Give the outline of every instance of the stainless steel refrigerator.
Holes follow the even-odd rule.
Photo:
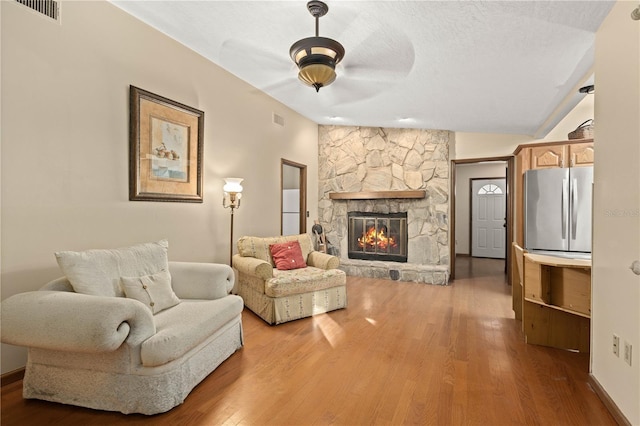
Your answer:
[[[525,248],[530,251],[545,251],[572,252],[591,253],[593,167],[577,167],[575,168],[555,168],[526,171],[524,176]]]

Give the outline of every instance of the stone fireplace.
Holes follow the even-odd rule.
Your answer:
[[[341,258],[341,267],[349,275],[447,285],[449,277],[449,146],[453,141],[453,132],[436,130],[319,126],[319,219],[335,254]],[[354,254],[354,243],[349,234],[350,212],[358,212],[369,218],[379,218],[383,215],[401,215],[406,218],[405,259],[399,262],[387,253],[365,259]]]

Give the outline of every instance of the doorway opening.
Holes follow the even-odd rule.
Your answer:
[[[492,232],[493,241],[504,236],[503,245],[505,250],[504,257],[497,260],[503,264],[503,268],[508,278],[510,269],[510,258],[509,241],[512,241],[513,219],[512,214],[513,160],[512,156],[497,157],[457,160],[452,160],[451,167],[451,191],[453,195],[451,199],[450,243],[450,273],[452,281],[456,276],[456,258],[473,257],[472,247],[474,240],[472,233],[472,210],[473,196],[472,179],[503,179],[504,211],[497,211],[498,215],[503,215],[500,222],[496,219],[492,224],[493,228],[486,228],[475,235],[475,242],[484,245],[489,243],[488,239],[480,240],[482,232]],[[502,233],[495,229],[499,223],[502,227]],[[494,257],[480,254],[476,254],[477,257]],[[481,192],[493,192],[490,186],[486,191]],[[485,197],[484,203],[489,201],[489,197]],[[481,185],[475,191],[480,191]],[[494,208],[493,215],[497,212]],[[483,235],[488,238],[488,233]],[[502,202],[491,199],[495,202]]]
[[[294,235],[306,233],[307,213],[306,203],[307,191],[307,166],[305,165],[281,158],[281,235]]]

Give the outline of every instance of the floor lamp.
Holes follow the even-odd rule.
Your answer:
[[[239,208],[243,189],[241,182],[244,180],[241,178],[225,178],[225,184],[223,188],[224,193],[223,198],[223,208],[231,208],[230,237],[230,254],[229,265],[232,266],[233,246],[233,230],[234,210]]]

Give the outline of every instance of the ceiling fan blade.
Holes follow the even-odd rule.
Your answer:
[[[255,68],[255,62],[259,63],[261,67],[270,70],[287,72],[295,66],[286,53],[280,54],[267,50],[262,46],[257,46],[238,39],[226,39],[222,44],[220,50],[220,58],[222,65],[229,64],[233,64],[240,67]],[[255,61],[248,61],[247,58],[253,58]]]
[[[396,33],[391,35],[389,30],[380,28],[376,33],[371,33],[343,60],[342,66],[346,75],[370,79],[378,79],[382,80],[401,77],[409,74],[413,68],[415,61],[415,51],[412,43],[404,33],[392,31]]]
[[[362,8],[356,11],[346,6],[335,12],[334,19],[338,20],[343,27],[337,40],[345,47],[346,55],[338,67],[346,76],[372,80],[382,80],[396,78],[408,75],[413,68],[415,60],[415,50],[412,42],[402,29],[389,25],[381,20],[367,8]],[[381,8],[382,4],[377,4],[372,7]],[[349,19],[343,18],[349,15]]]
[[[321,89],[322,95],[326,96],[328,104],[337,106],[346,105],[373,98],[381,92],[381,88],[386,86],[388,82],[372,80],[360,80],[352,78],[342,77],[338,76],[335,82],[330,86]]]
[[[297,79],[293,78],[286,78],[281,80],[259,88],[260,91],[267,93],[275,97],[278,93],[284,90],[289,90],[291,87],[301,83]]]

